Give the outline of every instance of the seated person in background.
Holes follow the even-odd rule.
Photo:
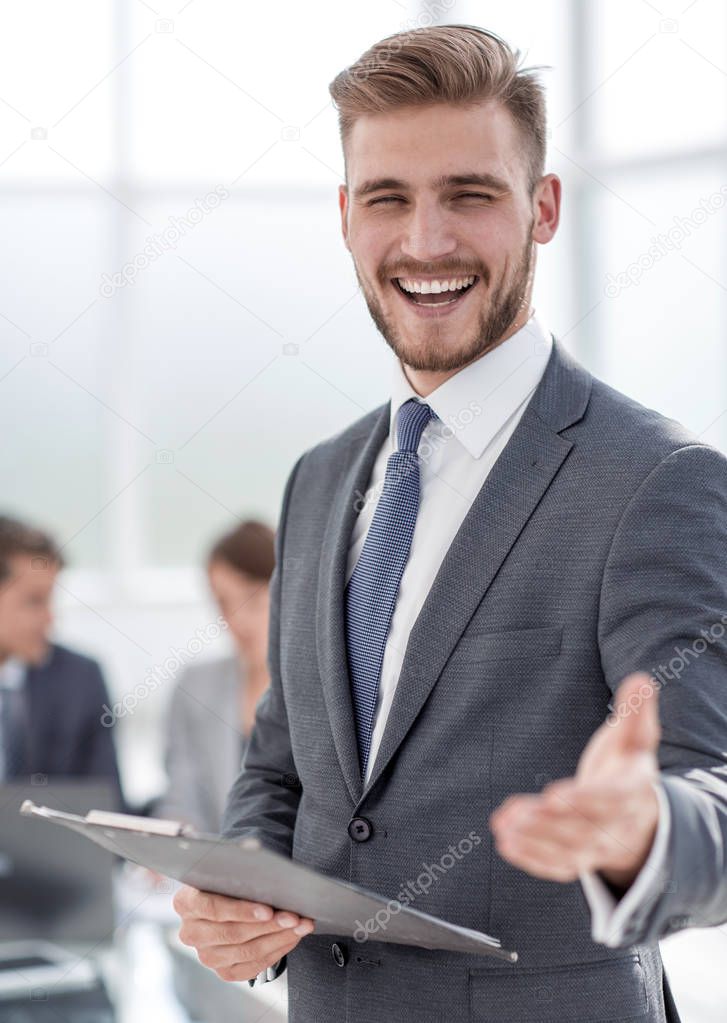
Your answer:
[[[97,661],[48,640],[53,618],[51,603],[55,579],[65,564],[59,548],[49,536],[16,519],[0,515],[0,781],[31,781],[31,776],[109,778],[117,790],[120,809],[124,807],[111,729],[100,723],[109,696]]]
[[[257,704],[269,682],[267,662],[269,582],[274,566],[274,530],[259,521],[246,521],[215,543],[206,561],[209,586],[232,635],[234,653],[221,659],[186,666],[171,697],[168,719],[165,763],[168,777],[168,790],[150,807],[152,815],[183,821],[204,832],[219,833],[227,794],[240,770]]]

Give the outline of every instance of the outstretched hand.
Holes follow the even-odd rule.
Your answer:
[[[659,804],[653,783],[660,777],[657,754],[660,732],[656,683],[647,673],[637,672],[626,677],[619,686],[615,700],[616,712],[595,731],[581,755],[575,777],[560,779],[548,785],[538,794],[517,794],[509,797],[488,818],[499,854],[515,866],[537,877],[565,882],[576,880],[581,872],[596,871],[617,888],[625,890],[630,886],[648,857],[657,828]]]

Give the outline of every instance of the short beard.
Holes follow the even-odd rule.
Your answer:
[[[366,286],[355,268],[373,322],[385,340],[404,365],[418,371],[440,372],[460,369],[496,346],[507,333],[525,305],[530,285],[533,260],[532,228],[528,232],[528,240],[511,275],[506,273],[495,291],[489,297],[487,308],[482,311],[476,333],[455,348],[451,344],[439,344],[438,320],[431,320],[434,335],[423,344],[412,343],[398,333],[393,323],[385,317],[379,300]],[[480,275],[479,285],[486,288],[489,284],[489,274]],[[390,286],[390,277],[382,279],[382,287]]]

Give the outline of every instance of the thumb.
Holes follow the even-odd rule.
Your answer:
[[[653,678],[645,672],[635,672],[625,677],[617,689],[615,700],[615,709],[613,725],[614,741],[624,752],[656,751],[661,735],[658,710],[658,688]]]

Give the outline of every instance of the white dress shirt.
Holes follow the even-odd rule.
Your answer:
[[[26,666],[24,662],[13,656],[8,656],[0,665],[0,689],[16,689],[21,688],[24,682],[26,671]]]
[[[413,390],[398,359],[394,360],[391,388],[390,430],[375,461],[361,510],[356,520],[349,545],[346,581],[350,578],[364,543],[383,484],[388,457],[395,450],[396,418],[402,404],[413,397],[427,402],[440,419],[428,422],[420,442],[420,503],[409,557],[403,573],[385,646],[365,782],[369,780],[389,713],[405,653],[408,638],[445,555],[481,487],[517,425],[541,379],[552,348],[552,336],[534,312],[527,323],[510,338],[446,380],[423,399]],[[607,945],[618,945],[625,926],[647,893],[660,884],[669,826],[669,807],[660,785],[655,785],[660,805],[659,825],[649,858],[627,893],[617,902],[599,876],[590,872],[579,877],[591,911],[592,939]]]
[[[0,663],[0,782],[4,780],[6,759],[5,744],[5,737],[3,731],[3,713],[4,691],[20,689],[25,683],[26,667],[25,663],[14,657],[8,657],[4,662]]]

